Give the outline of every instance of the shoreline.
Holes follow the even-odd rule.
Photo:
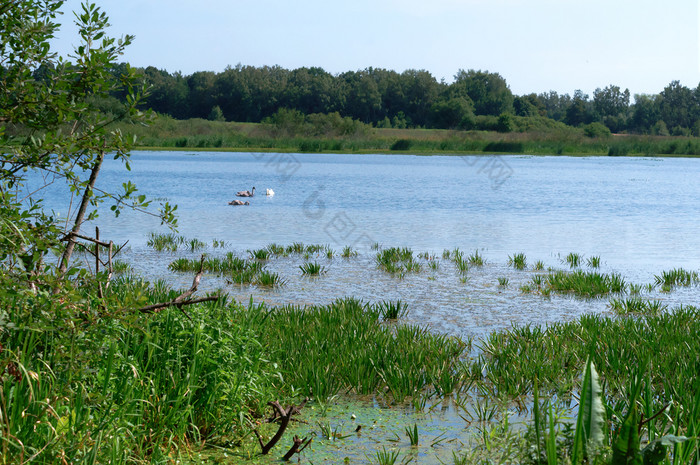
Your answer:
[[[382,149],[370,150],[357,150],[353,151],[343,150],[302,151],[281,147],[277,148],[261,147],[180,147],[158,146],[133,146],[130,151],[175,152],[214,152],[237,153],[278,153],[311,154],[363,155],[404,155],[427,156],[491,156],[496,155],[512,157],[530,156],[535,157],[575,157],[579,158],[590,157],[635,158],[700,158],[700,155],[692,154],[666,154],[662,153],[652,154],[635,153],[623,155],[609,155],[603,152],[598,153],[578,152],[562,154],[552,153],[519,153],[472,151],[427,151],[407,150],[403,151]]]

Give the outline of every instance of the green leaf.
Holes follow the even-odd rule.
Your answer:
[[[633,403],[630,411],[627,417],[623,423],[618,436],[612,447],[613,451],[612,463],[618,465],[642,465],[642,456],[640,450],[640,439],[638,433],[636,403]]]
[[[572,457],[574,465],[600,448],[603,442],[603,428],[605,417],[605,410],[602,403],[601,396],[601,390],[599,382],[599,377],[592,362],[589,357],[587,362],[580,394],[579,409],[577,420]]]

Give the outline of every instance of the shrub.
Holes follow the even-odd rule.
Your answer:
[[[599,122],[594,122],[584,126],[583,130],[585,136],[592,138],[601,137],[608,137],[612,134],[609,128],[603,124]]]

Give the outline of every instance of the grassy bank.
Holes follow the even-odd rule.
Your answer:
[[[364,302],[348,297],[327,305],[270,307],[264,304],[242,305],[221,297],[212,302],[142,312],[145,305],[174,300],[180,293],[159,282],[147,283],[122,265],[108,287],[104,276],[76,269],[70,279],[58,282],[48,273],[33,280],[34,287],[22,287],[20,275],[0,275],[0,417],[1,463],[201,463],[194,457],[211,457],[223,451],[246,464],[260,452],[254,433],[268,441],[277,427],[264,419],[269,401],[298,404],[306,397],[321,413],[330,404],[368,398],[383,406],[399,406],[417,413],[434,408],[428,405],[452,405],[467,427],[479,432],[471,445],[451,445],[453,463],[621,463],[644,456],[644,463],[698,463],[698,430],[700,423],[699,308],[688,306],[674,308],[637,306],[630,312],[584,316],[574,321],[540,326],[520,326],[496,332],[474,343],[442,335],[401,321],[412,309],[401,301]],[[190,274],[199,267],[212,274],[231,277],[251,270],[256,277],[275,256],[292,257],[310,265],[308,254],[328,255],[329,247],[296,243],[248,251],[247,260],[228,252],[200,260],[174,259],[169,269]],[[577,269],[584,259],[570,253],[565,262],[572,270],[536,274],[528,292],[587,296],[636,294],[640,291],[617,276]],[[436,256],[396,247],[378,249],[375,258],[378,273],[422,273],[419,264],[435,262]],[[157,251],[200,251],[204,243],[169,234],[151,234],[148,245]],[[677,268],[658,274],[653,285],[667,290],[698,285],[698,273]],[[478,252],[467,255],[457,249],[443,252],[461,275],[485,264]],[[405,451],[388,441],[376,444],[376,454],[367,455],[368,463],[389,463]],[[321,421],[314,433],[319,441],[337,438],[329,419]],[[263,462],[279,459],[291,442],[290,432]],[[405,429],[412,448],[426,433],[409,423]],[[527,272],[524,252],[511,255],[509,265]],[[525,423],[514,429],[507,418],[514,407],[523,414]],[[346,248],[342,260],[353,259],[352,249]],[[315,462],[313,450],[303,457]]]
[[[198,119],[180,121],[158,115],[151,126],[120,125],[123,132],[136,136],[136,148],[148,149],[189,150],[312,152],[347,153],[406,153],[429,154],[437,153],[456,154],[505,153],[509,154],[594,156],[700,156],[700,139],[691,137],[621,135],[586,137],[583,129],[556,124],[547,124],[532,118],[513,118],[520,123],[513,132],[373,128],[368,126],[344,132],[323,127],[288,129],[283,130],[271,124],[217,122]]]

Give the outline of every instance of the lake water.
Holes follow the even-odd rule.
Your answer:
[[[518,272],[507,266],[508,255],[524,252],[530,264],[542,259],[546,266],[564,268],[561,258],[572,252],[601,257],[603,272],[620,272],[629,283],[652,283],[654,275],[677,266],[697,271],[700,267],[700,160],[680,158],[477,156],[449,156],[147,152],[133,152],[131,173],[118,162],[106,161],[97,186],[110,191],[130,178],[147,196],[179,205],[179,235],[206,241],[223,240],[227,250],[247,257],[247,250],[261,248],[271,243],[327,244],[336,250],[336,258],[312,257],[327,267],[328,273],[316,279],[304,278],[297,267],[304,262],[300,257],[272,259],[267,266],[287,279],[287,285],[277,289],[230,285],[214,277],[205,278],[202,289],[224,288],[239,300],[264,300],[270,303],[324,303],[347,295],[370,300],[401,299],[412,305],[409,319],[443,332],[472,337],[519,322],[540,324],[574,318],[584,312],[606,312],[607,299],[587,301],[565,297],[545,298],[520,292],[518,287],[530,279],[534,271]],[[167,232],[154,217],[128,212],[115,219],[106,209],[98,221],[103,238],[131,242],[127,258],[145,275],[165,277],[175,285],[188,287],[192,276],[168,273],[167,264],[176,256],[197,256],[185,253],[157,253],[146,247],[148,232]],[[477,250],[488,260],[484,267],[471,269],[465,280],[446,259],[437,270],[408,275],[402,279],[377,270],[372,245],[377,243],[384,247],[403,246],[441,256],[443,250],[458,247],[467,254]],[[648,295],[670,303],[699,304],[696,287],[671,293]],[[48,190],[48,205],[65,212],[68,199],[61,197],[58,184]],[[237,191],[246,190],[257,187],[249,206],[228,206]],[[360,252],[357,258],[345,261],[337,255],[347,244]],[[506,288],[497,286],[497,277],[507,277],[511,284]],[[266,197],[266,188],[274,189],[275,196]],[[209,254],[225,253],[210,247]]]

